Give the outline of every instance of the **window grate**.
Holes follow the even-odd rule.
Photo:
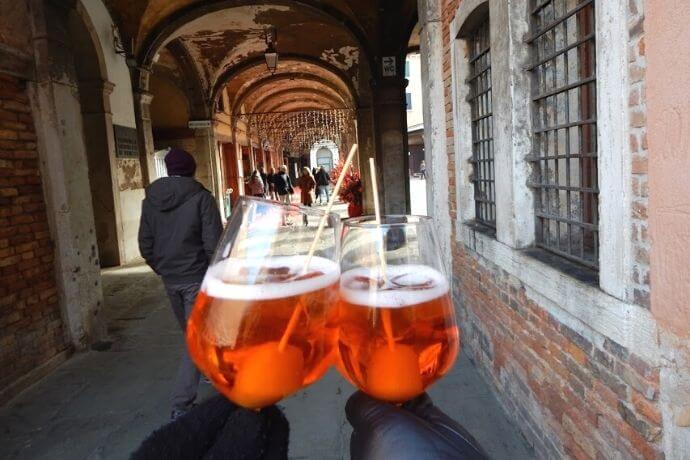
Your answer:
[[[596,97],[595,24],[595,0],[532,0],[530,37],[526,40],[533,48],[533,63],[528,69],[533,77],[533,151],[528,159],[534,166],[534,178],[529,184],[535,191],[536,242],[540,247],[594,269],[598,268],[598,188]]]
[[[470,87],[470,94],[467,100],[471,106],[472,154],[473,176],[475,211],[476,221],[492,228],[496,228],[496,207],[494,161],[493,124],[491,76],[490,31],[488,16],[479,26],[467,41],[470,49],[469,62],[471,76],[465,81]]]

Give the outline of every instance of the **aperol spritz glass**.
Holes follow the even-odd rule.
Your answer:
[[[431,218],[418,216],[384,216],[378,224],[373,216],[343,220],[340,263],[341,271],[338,322],[339,327],[338,344],[339,359],[338,368],[350,382],[366,393],[378,399],[396,403],[402,403],[415,397],[448,372],[457,357],[460,344],[459,333],[449,292],[449,288]]]
[[[187,341],[191,357],[198,367],[221,393],[237,404],[247,408],[258,409],[272,404],[314,382],[324,374],[332,362],[336,331],[333,317],[337,307],[339,268],[337,261],[337,230],[340,220],[335,214],[325,216],[323,211],[255,198],[242,197],[233,212],[203,282],[187,327]],[[315,239],[318,227],[324,216],[326,225],[319,238]],[[313,246],[313,257],[308,255]]]

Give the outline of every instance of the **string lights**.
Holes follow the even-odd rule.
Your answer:
[[[251,131],[257,133],[259,137],[276,151],[288,152],[294,156],[298,156],[307,153],[315,143],[325,140],[329,140],[341,146],[352,145],[355,141],[355,115],[353,109],[323,109],[321,110],[311,110],[284,112],[265,112],[240,114],[240,118],[248,124]]]

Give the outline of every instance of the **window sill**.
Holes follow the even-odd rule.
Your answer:
[[[483,232],[477,230],[472,223],[458,223],[457,240],[466,246],[468,250],[485,259],[519,280],[524,287],[526,295],[562,323],[579,333],[592,342],[601,346],[604,338],[608,338],[626,347],[633,349],[637,354],[653,363],[658,362],[658,347],[656,343],[657,326],[656,321],[649,310],[613,297],[600,289],[596,280],[581,273],[564,270],[562,264],[552,264],[547,256],[554,257],[542,250],[532,248],[520,250],[509,247]]]

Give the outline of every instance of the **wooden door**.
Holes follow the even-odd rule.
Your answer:
[[[226,187],[232,189],[231,195],[233,204],[236,203],[240,195],[240,181],[241,179],[239,175],[236,151],[234,144],[230,143],[223,143],[222,148],[225,181]]]

